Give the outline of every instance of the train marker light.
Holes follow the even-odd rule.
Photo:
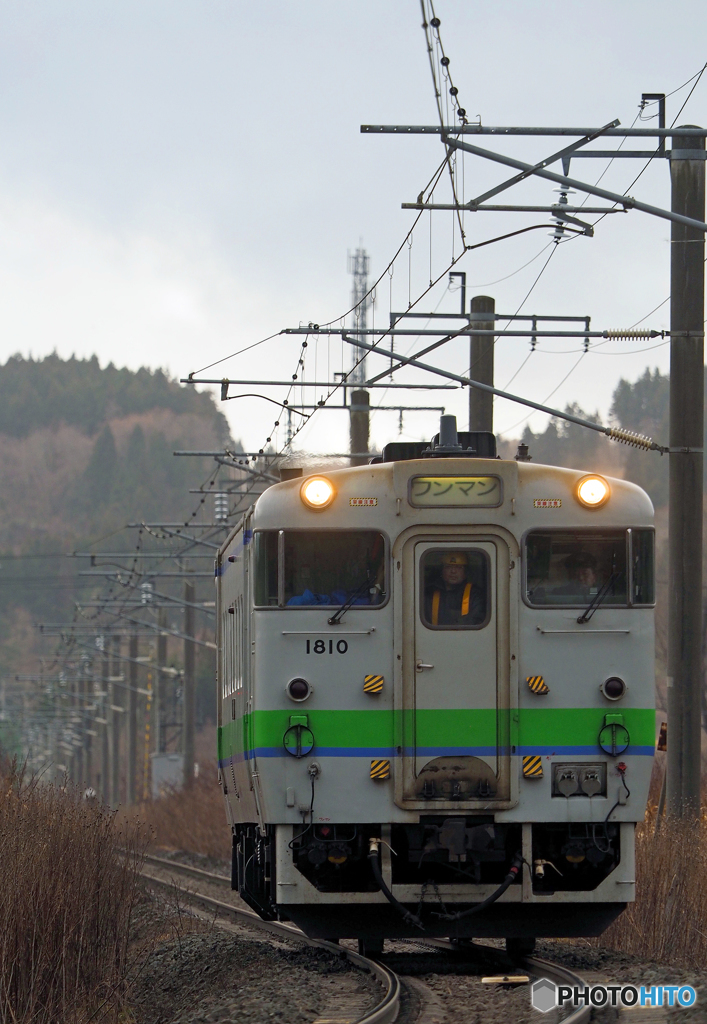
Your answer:
[[[605,680],[600,686],[600,690],[604,697],[609,700],[614,701],[621,699],[625,695],[627,688],[626,683],[620,677],[612,676]]]
[[[286,687],[286,692],[289,698],[294,701],[299,702],[306,700],[312,692],[312,688],[308,681],[301,677],[296,677],[289,681]]]
[[[606,503],[610,496],[610,489],[608,483],[603,477],[596,475],[589,475],[581,478],[576,487],[575,495],[580,503],[589,508],[596,508],[600,507]]]
[[[335,497],[335,491],[333,486],[325,477],[311,477],[304,481],[300,491],[302,502],[310,508],[316,510],[321,510],[329,506]]]

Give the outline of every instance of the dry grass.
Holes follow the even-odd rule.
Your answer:
[[[659,833],[655,835],[655,814],[652,809],[645,821],[638,826],[636,836],[636,861],[637,899],[607,931],[597,940],[597,944],[664,963],[703,968],[707,960],[707,816],[693,826],[663,819]]]
[[[129,941],[132,915],[137,901],[140,842],[134,829],[117,837],[128,853],[124,858],[117,854],[113,815],[98,806],[87,806],[73,793],[29,779],[13,766],[0,773],[0,1021],[16,1024],[88,1024],[89,1020],[116,1020],[122,1009],[130,967]]]
[[[226,819],[222,791],[209,772],[197,778],[187,790],[177,790],[157,800],[144,803],[137,810],[138,817],[152,829],[154,842],[159,846],[192,852],[220,860],[229,860],[231,853],[231,835]]]

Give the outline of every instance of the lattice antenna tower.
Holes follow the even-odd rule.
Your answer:
[[[367,297],[368,289],[368,279],[370,259],[365,249],[359,247],[352,253],[348,252],[348,271],[353,277],[352,295],[351,304],[353,308],[352,317],[353,332],[364,329],[368,326],[367,315],[371,297]],[[364,384],[366,378],[366,359],[363,350],[353,348],[353,363],[354,367],[350,379],[352,383]],[[360,359],[359,365],[355,363]]]

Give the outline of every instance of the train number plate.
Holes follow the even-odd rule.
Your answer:
[[[348,642],[343,639],[335,640],[330,637],[325,640],[321,638],[313,639],[307,639],[305,643],[306,650],[306,654],[347,654],[349,647]]]
[[[410,482],[409,500],[411,505],[417,507],[498,507],[502,502],[501,479],[496,476],[462,476],[443,475],[439,476],[417,476],[412,478]]]

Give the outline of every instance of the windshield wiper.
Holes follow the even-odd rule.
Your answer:
[[[604,601],[614,583],[622,576],[622,571],[612,573],[606,582],[599,590],[583,613],[577,619],[578,624],[582,624],[590,620],[594,613]]]
[[[365,590],[370,585],[372,573],[368,569],[365,580],[356,588],[348,599],[342,605],[327,621],[329,625],[336,625],[340,624],[341,618],[354,602]]]

